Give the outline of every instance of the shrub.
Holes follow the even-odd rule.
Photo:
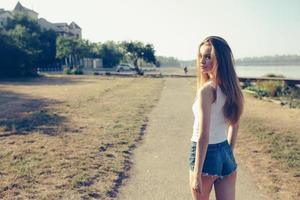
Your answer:
[[[268,91],[266,89],[255,87],[257,86],[250,86],[245,89],[247,89],[251,91],[257,92],[255,93],[260,97],[268,96]]]
[[[83,73],[83,71],[79,69],[73,69],[72,68],[71,73],[77,75],[82,75]]]
[[[78,75],[82,75],[83,73],[83,71],[79,69],[73,69],[65,68],[63,71],[64,74],[68,74],[69,75],[73,74]]]
[[[284,78],[286,77],[282,75],[278,75],[270,73],[268,74],[267,74],[263,77],[273,77]]]
[[[267,81],[257,81],[256,86],[257,84],[257,87],[267,91],[267,96],[274,97],[283,96],[285,91],[288,87],[284,81],[274,80],[269,80]]]
[[[63,73],[66,74],[70,74],[68,75],[72,74],[71,69],[67,68],[64,68]]]
[[[251,82],[252,81],[248,79],[243,82],[241,88],[242,86],[242,89],[248,88],[252,86]]]

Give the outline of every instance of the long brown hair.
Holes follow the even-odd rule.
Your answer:
[[[231,49],[228,44],[223,38],[216,36],[207,37],[199,46],[198,49],[196,68],[197,68],[197,90],[203,86],[203,84],[209,80],[209,77],[207,73],[200,72],[199,66],[200,62],[199,58],[200,48],[202,45],[207,44],[212,46],[212,53],[214,53],[217,61],[213,67],[212,71],[215,77],[216,77],[216,81],[219,86],[226,97],[225,103],[223,107],[223,113],[225,118],[229,124],[234,124],[239,121],[241,115],[243,111],[244,99],[239,82],[239,81],[234,68],[234,58]]]

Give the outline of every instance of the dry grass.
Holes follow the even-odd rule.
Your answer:
[[[300,199],[300,193],[300,137],[299,133],[300,127],[300,109],[292,109],[269,102],[258,100],[249,94],[245,94],[246,98],[246,102],[245,111],[242,118],[240,134],[238,139],[237,154],[252,173],[261,189],[268,192],[272,199]]]
[[[0,93],[0,195],[0,199],[100,199],[113,199],[117,192],[130,167],[130,157],[132,149],[137,145],[142,136],[147,124],[147,115],[158,99],[163,85],[163,79],[102,77],[82,76],[74,78],[70,76],[52,76],[38,79],[17,81],[0,81]],[[300,199],[299,149],[300,109],[291,109],[269,102],[261,101],[245,93],[246,97],[245,111],[242,118],[236,151],[239,161],[251,171],[262,192],[266,192],[273,199]],[[190,81],[191,86],[195,87],[195,81]]]
[[[123,78],[82,76],[74,78],[73,76],[52,76],[38,79],[17,81],[0,81],[0,112],[0,199],[88,199],[96,198],[105,199],[112,199],[115,195],[130,166],[130,155],[132,150],[141,138],[147,122],[147,115],[158,99],[163,85],[163,79],[137,78]]]

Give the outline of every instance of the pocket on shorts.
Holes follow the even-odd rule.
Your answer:
[[[230,145],[229,145],[227,149],[228,154],[229,152],[230,157],[234,163],[235,165],[236,163],[236,162],[234,154],[232,149]]]

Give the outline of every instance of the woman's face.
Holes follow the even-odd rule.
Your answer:
[[[199,60],[199,66],[200,72],[205,73],[211,73],[214,65],[215,65],[216,61],[215,55],[213,53],[212,49],[212,45],[208,43],[205,43],[200,47],[199,52],[198,58]]]

